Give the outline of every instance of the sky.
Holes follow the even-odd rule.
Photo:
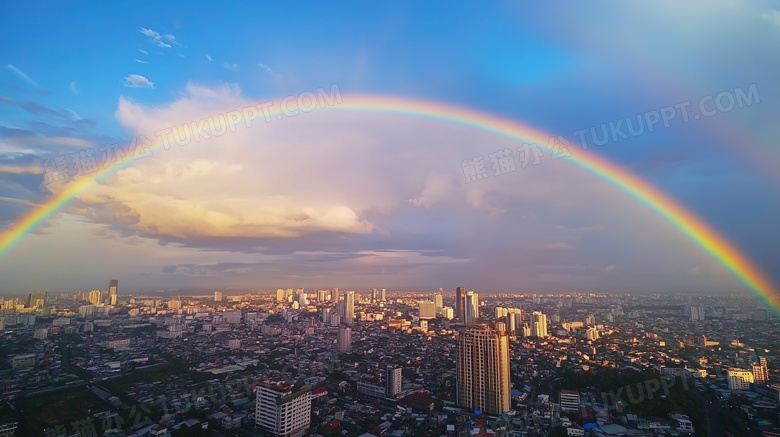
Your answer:
[[[546,151],[489,131],[411,114],[335,108],[357,96],[373,95],[461,108],[527,126],[610,161],[649,183],[707,223],[775,284],[780,284],[780,123],[780,57],[780,2],[607,2],[559,5],[518,2],[340,2],[226,3],[207,7],[184,2],[144,3],[29,2],[3,2],[0,12],[0,235],[96,168],[113,168],[0,254],[0,296],[41,290],[56,293],[105,288],[109,279],[119,279],[122,292],[207,288],[271,289],[305,287],[359,289],[450,290],[459,285],[482,292],[752,293],[713,256],[655,211],[602,178]],[[139,138],[153,139],[225,117],[252,107],[279,108],[284,100],[303,109],[309,96],[329,96],[307,110],[289,111],[188,141],[172,141],[150,155],[138,153]],[[654,114],[667,118],[650,126]],[[495,153],[509,150],[500,164]]]

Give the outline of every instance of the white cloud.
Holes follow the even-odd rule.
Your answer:
[[[139,59],[135,59],[136,62],[142,64],[148,64],[148,61],[144,61]]]
[[[320,115],[316,112],[266,123],[257,120],[251,129],[242,128],[230,133],[156,152],[154,157],[139,160],[82,196],[83,201],[99,206],[109,198],[113,206],[102,212],[143,232],[180,237],[296,237],[320,231],[360,234],[387,231],[375,220],[411,205],[440,210],[489,212],[498,218],[512,201],[530,205],[551,205],[564,211],[593,206],[592,198],[603,198],[605,192],[614,197],[614,191],[559,160],[470,184],[464,183],[461,165],[463,158],[476,155],[484,144],[486,153],[510,146],[512,142],[478,131],[455,128],[430,121],[360,113]],[[186,96],[163,107],[146,107],[121,99],[116,118],[134,134],[144,134],[151,139],[165,128],[172,136],[181,131],[181,126],[258,103],[244,98],[236,87],[208,88],[190,84]],[[570,186],[578,186],[578,195],[560,195]],[[537,179],[550,182],[538,185]],[[546,241],[560,241],[551,236]]]
[[[177,44],[175,37],[171,34],[167,34],[161,35],[161,34],[150,29],[139,28],[139,32],[149,37],[151,42],[159,47],[170,48],[172,44]]]
[[[263,69],[270,75],[277,78],[281,76],[280,75],[265,64],[259,63],[258,66]]]
[[[12,198],[8,197],[0,196],[0,201],[21,205],[33,207],[39,206],[39,204],[24,199]]]
[[[230,64],[226,62],[223,65],[224,68],[230,70],[235,71],[239,71],[239,67],[238,64],[232,63],[234,64]]]
[[[139,52],[143,54],[148,55],[148,52],[147,51],[142,49],[138,49]]]
[[[43,174],[43,168],[39,165],[31,165],[33,164],[25,165],[12,165],[0,164],[0,173],[23,174]]]
[[[762,14],[761,17],[763,19],[771,22],[779,27],[780,27],[780,11],[776,10],[772,10],[771,12]]]
[[[74,81],[72,81],[69,86],[70,90],[77,96],[81,95],[80,94],[78,89],[76,86],[76,82]]]
[[[21,78],[30,84],[36,87],[36,88],[40,88],[40,87],[37,83],[21,70],[14,66],[8,63],[7,67],[15,73]]]
[[[124,83],[125,87],[136,88],[153,88],[153,83],[149,81],[146,77],[140,75],[132,74],[126,77]]]
[[[208,54],[205,54],[205,56],[207,59],[207,60],[211,62],[212,60],[213,62],[213,58]]]

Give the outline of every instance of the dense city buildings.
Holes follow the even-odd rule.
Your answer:
[[[8,355],[0,376],[4,388],[0,396],[25,407],[25,398],[51,393],[66,396],[77,388],[104,396],[101,405],[83,404],[104,415],[127,415],[140,400],[164,396],[168,403],[149,414],[151,423],[134,427],[122,417],[124,435],[148,433],[144,426],[159,427],[159,435],[192,426],[222,434],[259,428],[275,435],[326,434],[337,428],[351,435],[422,432],[422,424],[443,434],[487,434],[489,429],[508,428],[507,437],[533,435],[533,427],[550,436],[557,427],[585,437],[591,422],[605,435],[623,428],[640,434],[650,426],[693,435],[703,424],[704,405],[722,405],[718,420],[737,435],[752,427],[777,428],[780,387],[775,340],[780,334],[779,321],[761,309],[737,300],[696,299],[693,306],[704,307],[705,319],[690,321],[690,299],[625,295],[506,295],[463,291],[469,321],[454,318],[455,290],[388,293],[383,303],[381,288],[340,292],[342,299],[333,301],[334,289],[292,288],[276,288],[265,293],[235,294],[216,303],[212,294],[157,296],[124,294],[116,305],[109,305],[104,292],[98,305],[90,302],[94,292],[46,295],[44,307],[28,296],[0,300],[0,326]],[[21,436],[38,422],[14,416]],[[196,395],[199,390],[224,393],[221,397]],[[351,300],[352,324],[343,323]],[[441,317],[435,313],[439,292],[442,300]],[[150,384],[144,378],[158,374],[164,375]],[[246,381],[238,392],[234,380]],[[638,308],[654,308],[653,312],[638,312]],[[740,415],[747,410],[755,419]]]

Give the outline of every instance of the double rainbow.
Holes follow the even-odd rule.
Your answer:
[[[578,167],[610,183],[655,211],[704,249],[773,309],[780,310],[780,299],[773,283],[737,248],[703,221],[669,197],[635,175],[588,151],[573,147],[567,147],[571,156],[564,158]],[[472,128],[526,143],[532,143],[553,153],[559,153],[555,146],[548,143],[551,135],[503,118],[459,107],[432,102],[385,96],[365,95],[348,95],[332,105],[319,107],[316,111],[331,112],[363,112],[392,114],[402,116],[423,118]],[[80,178],[67,185],[64,190],[53,196],[3,232],[0,236],[0,257],[6,254],[12,245],[17,242],[52,214],[67,204],[87,188],[133,163],[129,161],[121,165],[114,166]],[[289,115],[277,103],[268,115],[279,118]],[[169,146],[160,139],[149,148],[153,152]],[[258,117],[256,113],[251,117],[243,116],[249,122]],[[225,117],[215,119],[224,121]]]

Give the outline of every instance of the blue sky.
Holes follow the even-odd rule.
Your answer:
[[[114,143],[126,144],[132,136],[259,102],[337,85],[341,94],[379,94],[441,102],[501,116],[576,141],[575,132],[688,102],[691,120],[685,124],[679,114],[667,126],[593,147],[594,152],[633,171],[702,217],[780,284],[778,245],[780,154],[778,150],[780,3],[724,1],[638,4],[609,3],[563,6],[500,2],[485,4],[439,2],[228,4],[204,7],[176,1],[159,4],[31,2],[1,5],[0,61],[0,228],[8,227],[68,183],[46,184],[43,164],[49,159]],[[316,111],[210,142],[208,147],[187,147],[132,165],[89,190],[0,257],[0,294],[72,291],[101,287],[107,278],[120,278],[125,289],[142,291],[186,287],[319,287],[452,288],[460,284],[478,290],[536,291],[747,292],[712,259],[651,211],[596,178],[552,159],[483,181],[465,183],[462,160],[518,145],[487,134],[425,120],[370,114],[323,115]],[[733,97],[752,88],[758,94],[755,103],[694,120],[700,101],[724,93]]]

